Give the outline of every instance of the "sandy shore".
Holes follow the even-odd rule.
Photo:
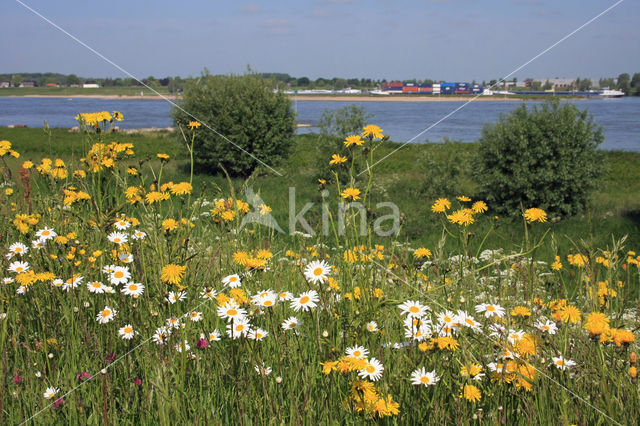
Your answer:
[[[288,95],[293,100],[303,101],[344,102],[465,102],[471,100],[474,102],[483,101],[520,101],[529,99],[523,97],[498,95],[490,96],[480,96],[476,98],[472,96],[459,97],[447,96],[396,96],[392,95],[386,96],[337,96],[315,95]],[[69,99],[78,98],[89,98],[109,100],[175,100],[179,97],[174,95],[157,96],[157,95],[136,96],[121,95],[19,95],[10,95],[5,97],[46,98],[65,98]],[[530,100],[540,100],[538,97]]]

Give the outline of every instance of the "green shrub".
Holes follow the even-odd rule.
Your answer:
[[[286,95],[274,92],[271,83],[254,74],[221,76],[212,76],[205,71],[200,78],[189,80],[185,88],[183,99],[179,106],[190,114],[175,108],[173,114],[175,124],[186,128],[189,122],[196,119],[205,124],[196,131],[194,143],[194,165],[200,171],[212,173],[220,170],[219,164],[233,176],[248,176],[260,165],[260,161],[272,167],[290,154],[294,142],[295,120],[290,101]],[[207,125],[216,131],[210,130]]]
[[[343,140],[347,136],[360,133],[369,120],[373,117],[373,114],[367,112],[366,108],[351,104],[344,107],[332,111],[325,108],[318,124],[321,136],[333,136]]]
[[[482,195],[498,213],[517,214],[521,208],[538,207],[559,215],[575,215],[585,207],[589,193],[595,186],[601,169],[602,159],[596,149],[604,140],[602,128],[593,122],[593,118],[588,112],[568,103],[561,104],[557,99],[529,110],[524,103],[506,116],[501,116],[498,123],[484,126],[477,158],[475,177],[480,186]]]

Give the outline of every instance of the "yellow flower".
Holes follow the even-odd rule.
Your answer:
[[[187,182],[180,182],[182,183],[172,185],[170,188],[171,193],[175,195],[181,195],[190,194],[192,190],[192,185]]]
[[[171,157],[167,154],[163,153],[158,153],[156,157],[162,160],[169,160],[170,158]]]
[[[415,258],[427,258],[431,257],[432,254],[430,250],[426,248],[422,247],[417,249],[416,249],[413,254]]]
[[[451,204],[449,200],[445,198],[440,198],[435,201],[436,202],[432,205],[431,210],[436,213],[442,213],[446,211],[447,209],[451,208]]]
[[[463,202],[468,202],[472,201],[471,198],[468,197],[463,195],[464,196],[459,196],[458,195],[457,200]]]
[[[339,164],[343,163],[347,161],[347,157],[343,157],[338,154],[333,154],[329,164]]]
[[[523,306],[516,306],[511,312],[511,316],[514,317],[520,316],[522,317],[531,316],[531,312],[530,311],[527,307]]]
[[[345,147],[349,147],[352,145],[361,146],[364,142],[360,135],[350,135],[352,136],[347,136],[344,142]]]
[[[127,173],[130,175],[134,176],[138,175],[138,173],[137,169],[133,167],[129,167],[127,170]]]
[[[482,213],[487,211],[488,209],[488,207],[484,201],[476,201],[472,206],[471,208],[474,213]]]
[[[560,320],[564,322],[569,322],[575,324],[579,322],[581,318],[581,313],[578,308],[574,306],[568,305],[559,311]]]
[[[552,269],[556,271],[559,271],[563,266],[560,260],[560,256],[555,256],[555,260],[552,265]]]
[[[197,121],[190,121],[188,124],[188,126],[191,130],[196,129],[200,127],[201,127],[201,123]]]
[[[35,164],[31,161],[25,161],[22,165],[23,168],[25,169],[29,169],[33,167],[34,165]]]
[[[481,392],[478,388],[473,385],[464,385],[463,389],[461,391],[460,398],[464,397],[467,401],[472,402],[476,402],[480,401],[482,396]]]
[[[472,215],[466,209],[462,209],[454,212],[450,215],[447,216],[450,222],[456,224],[466,226],[470,224],[474,223],[474,219]]]
[[[161,277],[160,277],[163,282],[173,284],[180,284],[182,278],[186,270],[186,266],[182,266],[174,264],[167,264],[162,268]]]
[[[162,225],[164,231],[172,231],[178,228],[178,224],[179,225],[177,221],[171,218],[170,218],[163,220]]]
[[[117,121],[122,121],[124,118],[122,113],[118,111],[113,111],[113,118]]]
[[[597,336],[602,334],[606,332],[609,328],[609,320],[604,313],[597,312],[592,312],[587,316],[583,325],[583,328],[589,332],[593,336]]]
[[[7,195],[8,196],[13,194],[14,190],[11,188],[6,188],[5,191],[5,195]]]
[[[346,199],[350,197],[354,200],[356,200],[360,199],[359,194],[360,196],[360,190],[356,188],[349,187],[344,190],[341,194],[342,198]]]
[[[525,211],[525,212],[523,216],[529,222],[546,222],[547,218],[547,215],[545,211],[541,209],[537,208],[530,208]]]
[[[321,185],[325,185],[326,184],[326,180],[324,179],[318,179],[318,181]]]
[[[382,133],[383,131],[379,126],[375,125],[368,125],[363,128],[362,136],[365,137],[371,137],[372,139],[383,138],[383,134]]]

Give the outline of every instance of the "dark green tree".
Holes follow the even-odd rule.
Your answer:
[[[640,73],[634,73],[630,83],[630,86],[632,90],[632,95],[636,96],[640,96]]]
[[[631,90],[630,81],[630,75],[627,73],[623,73],[618,76],[616,89],[623,91],[626,95],[629,95]]]
[[[295,129],[293,112],[289,98],[282,93],[274,92],[275,82],[262,79],[259,75],[251,73],[244,75],[212,76],[205,70],[201,77],[188,80],[184,89],[184,94],[180,105],[183,110],[173,109],[173,115],[176,126],[187,127],[189,122],[197,119],[207,124],[196,130],[194,145],[194,163],[199,170],[210,173],[220,172],[220,164],[233,176],[248,176],[259,166],[264,163],[272,167],[280,160],[288,156],[293,146]]]
[[[80,84],[80,80],[78,76],[74,74],[69,74],[66,78],[66,85],[69,86],[74,85],[78,85]]]
[[[596,149],[604,140],[602,128],[596,124],[586,110],[581,110],[574,105],[555,99],[529,110],[524,103],[509,114],[501,117],[497,123],[484,125],[475,168],[475,178],[480,186],[482,195],[494,211],[505,214],[518,214],[521,208],[539,207],[553,213],[563,215],[575,215],[585,207],[589,193],[595,187],[601,168],[602,159]]]

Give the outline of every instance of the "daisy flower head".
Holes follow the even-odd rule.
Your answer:
[[[173,304],[177,303],[176,302],[185,300],[186,296],[186,292],[180,291],[176,292],[170,291],[165,299],[168,303]]]
[[[224,305],[217,308],[217,313],[220,318],[225,319],[229,321],[237,321],[246,317],[246,310],[239,307],[239,305],[235,301],[231,300]]]
[[[383,364],[375,358],[371,358],[368,362],[366,367],[359,371],[358,375],[363,378],[366,378],[372,381],[376,381],[381,378],[384,370]]]
[[[311,290],[301,294],[298,298],[294,298],[290,303],[291,308],[295,310],[296,312],[300,310],[307,311],[311,309],[316,307],[319,300],[318,294],[315,290]]]
[[[162,268],[161,275],[161,281],[171,284],[180,284],[183,276],[186,270],[186,266],[184,266],[173,264],[167,264]]]
[[[120,253],[118,256],[119,260],[124,263],[131,263],[133,262],[133,258],[132,254],[128,253]]]
[[[209,338],[208,336],[209,341],[220,341],[222,336],[220,331],[217,329],[213,330],[215,331],[209,333]]]
[[[256,328],[255,330],[250,330],[248,334],[248,338],[254,340],[262,340],[270,334],[266,331],[260,328]]]
[[[117,311],[108,306],[105,306],[103,310],[100,311],[97,315],[96,319],[99,323],[104,324],[108,323],[108,322],[112,321],[117,314]]]
[[[20,242],[15,242],[17,243],[14,243],[9,246],[9,250],[10,254],[14,255],[18,255],[22,256],[28,252],[28,247],[24,244]]]
[[[210,288],[204,288],[200,294],[201,298],[208,300],[212,300],[213,299],[217,296],[217,292],[214,289]]]
[[[227,335],[233,339],[236,339],[242,337],[246,337],[250,331],[250,327],[249,320],[243,317],[237,320],[233,320],[231,323],[227,324],[226,331],[227,329]]]
[[[125,294],[126,295],[134,297],[139,297],[144,291],[145,287],[143,284],[139,283],[135,283],[131,282],[122,288],[121,292]]]
[[[255,365],[254,368],[258,374],[266,376],[270,374],[272,371],[271,367],[266,366],[263,361],[262,365]]]
[[[437,376],[434,370],[430,372],[427,372],[426,368],[423,367],[412,372],[411,375],[411,383],[418,386],[423,385],[426,387],[434,385],[441,379]]]
[[[309,282],[316,283],[321,283],[327,280],[331,272],[331,266],[323,260],[317,260],[311,262],[305,267],[304,274],[306,278]]]
[[[296,317],[292,316],[288,318],[281,324],[281,326],[285,331],[287,330],[291,330],[296,329],[301,325],[301,321]]]
[[[293,299],[294,297],[293,293],[287,292],[286,291],[284,292],[279,293],[278,297],[280,301],[288,301]]]
[[[185,340],[184,339],[183,343],[179,343],[175,345],[175,348],[177,352],[189,351],[191,348],[187,341]]]
[[[576,365],[576,362],[572,360],[566,359],[561,355],[558,357],[552,357],[553,363],[556,367],[557,368],[563,371],[566,370],[571,367]]]
[[[152,337],[156,344],[161,345],[167,342],[166,341],[166,340],[170,333],[168,328],[164,326],[162,326],[157,329],[156,330]]]
[[[514,344],[524,338],[525,332],[521,330],[517,331],[513,330],[509,330],[508,337],[508,339],[509,343]]]
[[[355,347],[350,347],[346,349],[346,352],[347,356],[359,359],[366,359],[369,353],[367,349],[362,346],[353,346]]]
[[[495,317],[501,318],[504,316],[505,312],[504,308],[499,305],[495,304],[490,304],[484,303],[475,306],[476,313],[484,313],[486,318]]]
[[[143,240],[146,236],[147,235],[145,232],[138,230],[136,230],[133,232],[132,239],[137,240]]]
[[[411,317],[420,318],[426,314],[428,307],[424,305],[417,301],[409,300],[397,306],[402,310],[401,314],[406,314]]]
[[[128,229],[131,225],[131,223],[124,219],[118,219],[114,224],[115,228],[119,230],[124,230]]]
[[[103,294],[105,291],[104,284],[98,281],[95,281],[87,283],[87,288],[90,293],[99,294]]]
[[[378,331],[378,325],[376,321],[371,321],[366,324],[366,326],[367,330],[372,333]]]
[[[13,261],[9,266],[8,271],[11,272],[18,274],[23,273],[28,271],[30,267],[28,262],[22,261]]]
[[[109,241],[118,245],[121,245],[127,243],[128,239],[127,235],[123,233],[119,232],[111,232],[107,237]]]
[[[242,285],[241,280],[240,275],[236,274],[232,274],[227,276],[222,279],[222,283],[230,288],[236,288]]]
[[[40,240],[45,241],[55,238],[58,234],[51,228],[49,228],[45,226],[44,228],[36,232],[36,238],[37,236]]]
[[[171,329],[176,329],[180,328],[180,322],[179,318],[175,317],[171,317],[166,320],[167,326],[168,327]]]
[[[556,334],[558,329],[556,323],[552,321],[548,320],[545,322],[539,321],[535,323],[535,327],[539,330],[545,333],[545,332],[551,335],[552,335]]]
[[[48,387],[45,391],[43,396],[44,396],[45,399],[51,399],[60,391],[59,388],[55,387]]]
[[[130,272],[128,267],[122,266],[114,266],[111,270],[109,280],[110,284],[117,285],[124,284],[128,283],[131,276]]]
[[[459,322],[462,326],[470,328],[475,331],[479,331],[481,330],[481,326],[479,322],[478,322],[471,316],[467,313],[463,311],[459,311],[458,314],[458,320]]]
[[[81,284],[84,277],[78,275],[74,275],[73,277],[66,280],[62,286],[62,290],[67,291],[67,292],[76,288]]]
[[[189,318],[192,322],[197,322],[201,321],[202,317],[202,312],[192,311],[187,314]]]
[[[128,324],[119,329],[118,333],[123,339],[127,340],[131,340],[137,333],[133,328],[131,324]]]
[[[259,293],[253,297],[252,302],[255,305],[262,307],[271,307],[275,305],[278,297],[276,293],[271,290],[266,290]]]

